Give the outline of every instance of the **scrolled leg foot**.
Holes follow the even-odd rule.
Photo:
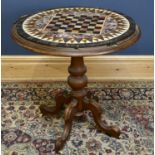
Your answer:
[[[55,144],[55,149],[53,150],[57,153],[60,153],[58,152],[62,149],[65,142],[61,137],[59,138],[58,138]]]
[[[101,109],[100,105],[93,103],[88,103],[90,104],[86,104],[86,109],[91,111],[93,115],[95,123],[96,123],[100,130],[104,132],[106,134],[111,137],[114,137],[119,139],[119,137],[121,133],[120,129],[118,127],[112,126],[108,126],[105,124],[103,124],[103,122],[101,120],[102,109]]]
[[[61,137],[57,139],[55,146],[54,152],[55,151],[57,153],[62,149],[65,143],[69,136],[71,130],[73,118],[77,111],[76,108],[77,103],[76,101],[74,102],[75,101],[71,102],[65,112],[65,117],[64,115],[65,122],[64,131]]]
[[[110,137],[114,137],[118,139],[119,139],[119,137],[121,133],[120,129],[118,127],[114,126],[111,126],[107,127],[107,129],[106,134],[110,136]]]
[[[59,113],[63,108],[64,104],[66,104],[71,101],[71,97],[69,96],[66,97],[64,94],[64,91],[61,91],[57,93],[55,97],[56,105],[55,107],[48,105],[50,106],[48,106],[44,104],[40,106],[40,110],[43,115],[51,115],[51,116]]]
[[[56,107],[58,106],[52,107],[54,106],[48,106],[44,104],[41,104],[43,105],[39,105],[41,106],[39,107],[41,112],[43,116],[46,115],[51,115],[51,116],[56,114],[59,113],[61,108]]]

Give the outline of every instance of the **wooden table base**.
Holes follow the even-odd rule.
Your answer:
[[[102,123],[101,118],[102,110],[100,106],[89,98],[90,94],[89,95],[85,88],[87,85],[88,80],[85,74],[87,70],[85,64],[84,66],[84,62],[83,57],[72,57],[71,60],[71,64],[68,69],[68,70],[70,74],[68,78],[68,83],[72,90],[71,94],[67,96],[65,96],[63,92],[59,92],[56,96],[55,98],[56,102],[56,106],[53,108],[43,105],[40,106],[40,109],[43,115],[54,115],[61,111],[65,103],[69,105],[65,111],[65,115],[64,118],[65,122],[64,131],[61,137],[57,139],[55,146],[55,152],[58,153],[63,147],[65,143],[69,136],[71,129],[74,116],[80,116],[82,115],[84,111],[89,110],[92,112],[94,119],[95,122],[101,131],[102,131],[106,134],[112,137],[119,138],[121,132],[120,131],[118,127],[112,126],[106,126],[108,125]]]

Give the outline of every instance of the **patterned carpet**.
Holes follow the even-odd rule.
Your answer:
[[[89,84],[89,88],[93,93],[93,98],[101,104],[104,112],[103,116],[107,119],[108,124],[114,124],[120,126],[122,133],[120,139],[111,138],[100,132],[95,129],[95,124],[89,111],[86,114],[88,121],[84,122],[74,122],[70,138],[60,154],[65,155],[153,155],[153,109],[153,82],[149,81],[141,82],[113,82],[91,83]],[[53,149],[56,138],[62,134],[64,124],[63,117],[42,117],[38,107],[41,103],[54,104],[54,95],[58,88],[69,89],[65,82],[51,82],[49,83],[2,83],[2,155],[54,155]]]

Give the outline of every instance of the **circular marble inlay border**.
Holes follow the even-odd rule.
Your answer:
[[[131,18],[127,16],[117,12],[103,9],[93,8],[87,8],[80,7],[76,8],[63,8],[46,10],[29,16],[22,17],[17,21],[16,25],[18,34],[28,40],[39,43],[52,46],[69,47],[77,48],[84,47],[90,47],[104,45],[111,45],[116,43],[126,38],[131,36],[135,31],[136,24]]]

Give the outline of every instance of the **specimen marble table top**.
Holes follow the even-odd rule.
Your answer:
[[[81,55],[97,55],[112,52],[129,46],[138,40],[140,33],[139,27],[136,24],[133,19],[121,13],[104,9],[95,8],[75,7],[70,8],[65,8],[51,9],[43,11],[30,15],[26,15],[21,17],[14,25],[12,36],[19,44],[27,44],[30,43],[28,47],[25,45],[25,47],[37,52],[44,52],[40,49],[36,49],[42,45],[42,47],[47,47],[45,51],[43,51],[47,54],[56,55],[72,56]],[[58,48],[58,52],[62,50],[65,52],[60,52],[54,53],[53,50]],[[70,48],[75,49],[70,52],[67,50]],[[39,46],[35,48],[35,44],[39,44]],[[79,49],[76,55],[75,52]],[[93,49],[93,52],[90,50]],[[51,51],[52,47],[53,51]],[[90,51],[91,53],[87,52]],[[25,41],[25,43],[22,42]]]

